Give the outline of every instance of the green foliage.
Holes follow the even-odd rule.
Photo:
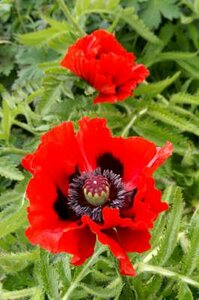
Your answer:
[[[75,0],[71,1],[33,0],[2,0],[0,6],[0,78],[1,82],[0,89],[0,275],[1,279],[0,299],[62,300],[71,299],[112,299],[116,300],[169,299],[189,300],[198,298],[199,282],[199,211],[198,207],[199,183],[198,137],[199,133],[198,109],[199,101],[199,33],[198,29],[199,9],[199,1],[151,0]],[[163,146],[168,139],[174,146],[174,155],[155,174],[157,186],[163,191],[163,201],[169,202],[169,210],[161,214],[152,230],[151,249],[139,255],[134,253],[129,255],[138,275],[134,279],[121,276],[118,272],[117,264],[107,248],[97,245],[94,255],[82,266],[72,267],[70,263],[70,256],[65,254],[50,254],[30,244],[24,234],[27,223],[27,202],[24,197],[29,176],[20,165],[23,156],[37,148],[41,135],[55,125],[66,120],[76,121],[84,115],[92,117],[105,117],[115,136],[131,136],[140,135],[154,142],[159,146]],[[114,33],[127,50],[135,53],[139,62],[146,64],[150,71],[150,77],[134,91],[134,96],[113,105],[108,104],[96,105],[91,104],[96,92],[86,83],[61,67],[60,62],[69,46],[85,32],[90,32],[97,28],[104,28]]]
[[[0,175],[10,179],[19,181],[24,179],[24,177],[22,173],[17,169],[17,166],[15,162],[11,160],[12,159],[8,156],[4,156],[0,157]]]
[[[162,16],[166,18],[167,19],[172,20],[176,18],[179,18],[180,14],[180,12],[175,0],[167,0],[163,1],[159,0],[153,0],[151,1],[146,1],[143,5],[143,11],[141,15],[144,21],[148,26],[150,28],[156,28],[160,25],[162,17]]]

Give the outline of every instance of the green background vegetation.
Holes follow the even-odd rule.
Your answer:
[[[117,300],[137,299],[142,300],[169,299],[190,300],[199,298],[199,168],[199,109],[199,0],[194,0],[69,0],[56,0],[0,0],[0,7],[0,141],[0,299],[62,300],[71,299],[112,299]],[[153,230],[152,250],[140,255],[130,254],[138,274],[135,278],[123,277],[118,273],[116,261],[105,247],[98,247],[93,257],[84,266],[74,268],[69,263],[69,258],[66,254],[52,255],[30,244],[24,236],[24,230],[27,226],[26,213],[27,202],[24,198],[25,187],[30,177],[20,166],[21,158],[29,151],[33,151],[38,144],[40,135],[63,120],[71,120],[75,122],[84,115],[105,117],[114,134],[124,136],[141,135],[161,146],[169,139],[174,145],[174,154],[168,161],[155,175],[158,187],[163,190],[163,199],[169,202],[170,208],[168,212],[161,214]],[[93,91],[87,84],[59,66],[59,62],[69,45],[82,35],[84,31],[88,33],[98,28],[105,28],[114,33],[127,50],[135,52],[139,62],[143,63],[150,69],[151,75],[136,91],[134,97],[130,97],[125,102],[114,104],[92,105]]]

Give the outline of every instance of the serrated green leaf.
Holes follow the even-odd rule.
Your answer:
[[[147,65],[148,67],[156,63],[168,60],[174,61],[181,60],[185,60],[194,57],[198,55],[198,52],[190,53],[192,52],[182,52],[174,51],[172,52],[164,52],[160,53],[153,58]]]
[[[160,266],[164,265],[168,260],[172,254],[176,246],[177,240],[177,236],[179,231],[182,213],[183,207],[182,196],[182,192],[180,188],[181,187],[175,187],[171,196],[172,198],[172,209],[170,206],[170,214],[169,216],[167,228],[165,234],[162,239],[160,244],[158,253],[156,257],[155,258],[156,264]]]
[[[17,38],[20,43],[27,46],[38,47],[48,46],[53,49],[61,53],[65,51],[68,46],[69,45],[74,41],[71,35],[70,34],[70,29],[67,23],[65,22],[59,22],[55,20],[49,18],[45,18],[51,26],[51,27],[35,32],[34,32],[18,35]]]
[[[199,79],[199,58],[197,55],[197,57],[184,60],[177,60],[177,62],[184,70],[188,72],[189,76],[190,76],[195,79]]]
[[[148,111],[146,112],[152,117],[153,117],[158,120],[162,121],[162,122],[173,126],[176,127],[182,132],[187,131],[185,132],[190,132],[198,136],[199,134],[199,126],[195,120],[192,120],[190,117],[189,119],[185,117],[179,115],[170,111],[165,107],[161,106],[157,104],[152,104],[154,105],[150,105],[150,107]]]
[[[72,86],[73,86],[74,78],[71,74],[68,74],[66,70],[56,67],[58,68],[49,68],[46,72],[46,77],[44,78],[43,87],[43,94],[40,99],[38,106],[38,111],[43,115],[47,115],[51,109],[52,105],[57,102],[61,100],[61,96],[64,95],[71,99],[73,99]]]
[[[89,295],[96,296],[102,299],[109,299],[116,296],[116,294],[117,290],[115,289],[110,290],[107,288],[106,287],[106,292],[104,292],[104,288],[97,286],[94,285],[81,283],[80,285],[82,289],[84,289]]]
[[[173,103],[188,104],[199,105],[199,95],[193,95],[186,93],[176,93],[178,94],[173,94],[170,100]]]
[[[165,1],[157,0],[153,0],[149,1],[146,1],[146,3],[144,3],[143,8],[141,15],[144,21],[149,28],[157,28],[161,22],[162,16],[162,15],[166,18],[170,20],[179,17],[180,13],[177,5],[176,4],[176,0],[163,0]]]
[[[7,273],[17,272],[25,268],[39,258],[38,251],[39,250],[35,250],[31,252],[13,253],[0,253],[0,267]]]
[[[194,270],[199,268],[199,210],[197,210],[193,216],[189,226],[190,238],[190,245],[186,254],[183,260],[183,268],[186,273],[186,274],[191,275]]]
[[[8,156],[1,156],[0,159],[0,175],[4,177],[8,178],[12,180],[16,180],[19,181],[24,179],[22,172],[20,172],[17,168],[16,163]]]
[[[158,218],[158,219],[155,223],[152,233],[151,243],[153,247],[154,248],[158,246],[159,246],[160,239],[163,233],[166,222],[166,212],[162,213],[161,214]],[[172,184],[166,188],[164,192],[162,197],[163,201],[169,204],[170,205],[174,192],[175,194],[176,186],[173,184]]]
[[[95,13],[106,12],[110,12],[116,8],[117,8],[120,2],[120,0],[91,0],[93,1],[87,0],[77,0],[76,3],[74,11],[75,11],[75,15],[78,16],[78,17],[84,15],[82,14]]]
[[[178,293],[178,300],[192,300],[194,299],[191,291],[187,284],[183,282],[179,282],[178,287],[179,288]]]
[[[138,87],[134,92],[134,95],[137,96],[141,96],[145,95],[148,96],[153,97],[160,93],[167,87],[170,85],[179,77],[180,73],[181,72],[177,72],[171,77],[155,83],[143,84]]]
[[[55,269],[50,263],[49,260],[49,254],[41,250],[40,260],[37,264],[36,266],[37,276],[40,286],[42,287],[47,294],[50,299],[55,300],[59,300],[58,283],[58,278],[57,273]]]
[[[121,18],[127,23],[141,36],[145,39],[152,43],[154,43],[156,44],[161,42],[157,36],[151,31],[150,30],[138,16],[138,15],[135,14],[133,9],[131,8],[125,8],[121,14]]]
[[[0,238],[1,238],[16,230],[26,223],[26,205],[23,205],[23,206],[13,213],[8,215],[7,217],[1,218],[1,213],[0,216]]]

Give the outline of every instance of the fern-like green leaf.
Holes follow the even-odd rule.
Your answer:
[[[190,245],[188,250],[184,258],[183,263],[184,270],[188,275],[192,274],[192,273],[194,270],[199,268],[199,208],[194,214],[190,223],[189,233],[190,239]]]
[[[177,60],[177,62],[184,70],[188,72],[189,75],[191,75],[191,77],[195,79],[199,79],[199,57],[194,57],[196,58],[192,58],[184,60]]]
[[[153,97],[160,93],[167,87],[173,83],[179,76],[180,74],[180,72],[178,72],[171,77],[160,81],[155,83],[145,84],[140,85],[134,92],[134,95],[137,96],[141,96],[145,95],[151,97]]]
[[[187,131],[185,132],[190,132],[198,136],[199,136],[199,124],[194,120],[190,118],[189,119],[179,115],[173,112],[169,111],[169,109],[160,105],[156,104],[151,104],[147,113],[152,117],[163,122],[172,126],[176,127],[182,132]]]
[[[26,220],[26,205],[24,205],[16,211],[8,214],[6,217],[3,210],[0,214],[0,238],[1,238],[9,234],[10,233],[15,231],[23,225],[25,224]]]
[[[159,216],[157,222],[156,220],[155,225],[152,232],[151,245],[152,243],[153,248],[158,246],[159,244],[160,238],[164,230],[164,228],[166,221],[166,211]],[[168,186],[165,190],[162,197],[164,202],[168,203],[170,205],[173,195],[174,194],[176,190],[176,186],[173,184],[169,186]],[[144,255],[145,257],[145,254]]]
[[[25,268],[31,263],[38,259],[38,251],[37,249],[31,252],[13,253],[0,253],[0,267],[7,273],[14,273],[19,271]]]
[[[123,9],[123,8],[119,6],[120,0],[93,0],[92,2],[89,0],[77,0],[75,10],[75,14],[78,18],[79,17],[85,14],[92,13],[103,13],[112,14],[120,18],[125,22],[131,27],[141,36],[152,43],[160,43],[160,41],[156,35],[148,28],[140,18],[136,15],[133,7],[131,7]]]
[[[73,99],[73,94],[71,90],[71,89],[73,85],[74,79],[72,75],[67,73],[68,72],[64,69],[60,68],[56,67],[58,68],[51,68],[47,70],[46,71],[46,77],[44,78],[43,87],[43,94],[38,105],[38,111],[43,115],[47,115],[50,110],[53,104],[57,102],[58,101],[60,101],[62,94],[68,97],[69,98]]]
[[[162,146],[164,145],[166,141],[170,141],[173,143],[174,147],[174,152],[181,154],[179,155],[184,155],[188,147],[192,146],[192,142],[187,139],[189,138],[184,137],[177,129],[173,128],[170,126],[155,122],[152,118],[148,117],[147,118],[145,117],[146,118],[137,119],[134,125],[133,124],[133,129],[140,135],[156,143],[157,145]],[[197,150],[193,148],[193,152],[197,153]]]
[[[17,38],[20,43],[26,46],[39,47],[48,46],[53,49],[59,52],[64,52],[68,45],[69,45],[74,41],[71,35],[70,34],[70,30],[69,25],[65,22],[59,22],[55,20],[48,18],[44,18],[46,19],[48,23],[50,23],[51,27],[35,32],[34,32],[18,35]]]
[[[170,208],[170,213],[167,228],[164,236],[160,244],[158,253],[156,257],[155,258],[156,264],[161,266],[165,264],[168,260],[172,254],[176,246],[177,242],[177,236],[179,231],[182,213],[183,208],[182,195],[181,189],[179,187],[175,187],[171,196],[172,200]]]
[[[161,62],[167,60],[175,61],[180,60],[185,60],[194,57],[198,55],[198,52],[190,53],[192,52],[179,52],[176,51],[172,52],[164,52],[159,54],[147,64],[148,67],[154,64],[155,63]]]
[[[193,95],[186,93],[176,93],[178,94],[173,94],[170,100],[172,103],[187,104],[199,105],[199,95]]]
[[[104,293],[104,288],[97,286],[96,286],[89,284],[85,284],[83,283],[79,286],[83,289],[90,295],[98,297],[101,299],[109,299],[115,296],[117,291],[115,286],[115,288],[109,289],[106,286],[106,293]],[[118,280],[118,278],[116,278],[117,282],[117,285],[121,284],[121,281]]]
[[[7,178],[12,180],[16,180],[19,181],[24,179],[24,177],[22,173],[21,173],[17,167],[15,162],[11,160],[12,159],[8,156],[1,156],[0,159],[0,175]]]
[[[50,300],[59,300],[58,285],[58,279],[56,271],[50,263],[49,260],[49,254],[41,250],[40,260],[36,265],[37,274],[39,283],[41,288],[42,289],[46,292]]]
[[[157,36],[149,29],[139,17],[135,14],[134,9],[130,8],[126,8],[120,14],[122,19],[127,23],[141,36],[148,41],[156,44],[161,42]]]
[[[194,300],[192,293],[190,289],[187,284],[183,282],[179,282],[178,287],[178,300]]]
[[[109,13],[116,9],[118,6],[120,2],[120,0],[91,0],[93,1],[87,0],[77,0],[76,3],[76,5],[74,11],[76,16],[79,17],[85,14],[92,13],[101,13],[99,12]]]

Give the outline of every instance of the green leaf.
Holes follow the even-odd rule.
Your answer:
[[[128,23],[130,27],[131,27],[141,36],[152,43],[159,43],[160,41],[156,35],[151,31],[150,31],[141,19],[135,14],[134,9],[133,7],[122,9],[122,7],[118,6],[118,5],[120,1],[110,0],[95,0],[91,2],[90,0],[80,0],[76,1],[75,14],[79,17],[84,14],[93,13],[106,13],[115,15],[117,17],[121,18],[124,22]]]
[[[46,72],[46,77],[44,78],[43,87],[43,94],[39,102],[38,109],[39,113],[43,115],[47,115],[51,109],[52,105],[57,102],[61,100],[61,96],[64,95],[69,98],[73,100],[73,94],[71,90],[72,88],[75,77],[67,72],[65,69],[60,68],[56,67],[58,68],[49,68]]]
[[[154,248],[158,246],[159,246],[160,239],[162,236],[167,219],[167,213],[165,212],[160,215],[155,223],[152,233],[151,243],[153,247]],[[173,195],[174,194],[176,190],[176,186],[173,184],[172,184],[166,188],[164,192],[162,197],[163,201],[169,204],[170,205]]]
[[[0,267],[7,273],[17,272],[25,268],[39,258],[38,251],[39,250],[35,250],[31,252],[13,253],[0,253]]]
[[[160,41],[158,37],[151,31],[149,29],[141,19],[134,13],[134,9],[130,8],[125,8],[121,14],[121,18],[127,23],[141,36],[148,41],[155,44],[160,43]]]
[[[195,79],[199,79],[199,58],[198,56],[196,57],[184,60],[177,60],[177,62],[186,72],[187,70],[189,77],[191,74],[191,77]]]
[[[27,46],[38,47],[43,47],[47,45],[49,47],[61,53],[65,51],[66,49],[74,40],[71,35],[69,25],[65,22],[61,22],[48,18],[44,17],[47,22],[51,25],[51,27],[35,32],[34,32],[18,35],[17,38],[20,43]]]
[[[97,286],[94,285],[81,283],[80,286],[82,288],[90,295],[96,296],[102,299],[109,299],[116,296],[116,294],[117,290],[115,289],[109,290],[106,286],[106,292],[103,291],[105,291],[104,288]],[[118,281],[118,277],[116,280]],[[119,282],[118,283],[119,285]]]
[[[7,178],[12,179],[10,180],[15,180],[19,181],[24,179],[22,172],[20,172],[16,165],[16,163],[8,156],[1,156],[0,159],[0,175]]]
[[[170,85],[179,77],[180,73],[181,72],[177,72],[171,77],[155,83],[143,84],[138,87],[134,92],[134,95],[137,96],[141,96],[145,95],[151,97],[153,97],[160,93],[167,87]]]
[[[2,211],[0,214],[0,238],[1,238],[7,235],[12,232],[16,231],[19,228],[26,223],[26,205],[23,205],[23,206],[13,213],[9,214],[8,215],[6,218]],[[3,217],[2,219],[2,215],[3,213]]]
[[[42,250],[41,249],[40,260],[36,265],[36,273],[39,283],[41,287],[47,294],[50,299],[55,300],[59,300],[58,285],[58,278],[57,273],[55,269],[50,263],[49,258],[49,254]]]
[[[178,128],[180,130],[178,131],[184,132],[182,131],[190,132],[198,136],[199,134],[199,124],[194,120],[190,118],[189,119],[185,117],[179,115],[179,114],[169,111],[169,107],[167,108],[157,104],[152,104],[147,112],[150,116],[156,118],[154,119],[160,120],[160,121]]]
[[[161,124],[160,122],[156,122],[153,118],[147,117],[144,117],[137,119],[133,126],[133,129],[140,135],[156,143],[157,145],[162,146],[164,145],[166,141],[171,141],[174,146],[174,152],[175,152],[181,155],[184,155],[187,149],[191,146],[193,147],[192,152],[193,154],[193,152],[197,153],[197,151],[193,146],[192,142],[176,129],[171,127],[170,125]]]
[[[179,282],[178,287],[179,285],[178,296],[178,300],[194,300],[192,293],[190,289],[187,284],[183,282]]]
[[[176,93],[178,94],[173,94],[170,100],[173,103],[188,104],[199,105],[199,95],[193,95],[186,93]]]
[[[199,208],[194,214],[192,217],[189,227],[190,244],[187,252],[183,260],[183,268],[187,275],[188,274],[189,275],[193,273],[194,270],[199,268],[199,223]]]
[[[147,65],[148,67],[155,63],[161,62],[167,60],[175,61],[180,60],[185,60],[194,57],[198,55],[198,52],[190,53],[192,52],[182,52],[175,51],[171,52],[166,52],[160,53],[153,58]]]
[[[1,300],[8,300],[17,299],[21,300],[23,299],[27,299],[27,297],[30,297],[34,295],[38,295],[38,288],[36,287],[30,287],[32,288],[28,288],[21,290],[4,291],[0,296],[2,297]],[[39,300],[44,300],[41,298],[32,298],[30,299]]]
[[[160,243],[159,250],[157,255],[155,258],[156,264],[160,266],[165,265],[165,264],[168,260],[172,254],[176,246],[177,242],[177,237],[180,227],[182,212],[183,209],[182,194],[180,187],[175,187],[171,196],[172,197],[172,201],[170,207],[170,212],[166,231]]]
[[[76,16],[78,17],[89,13],[100,13],[106,12],[108,13],[112,11],[117,8],[120,2],[120,0],[91,0],[93,1],[87,0],[77,0],[76,3],[74,11]]]
[[[149,28],[157,28],[161,22],[162,16],[162,15],[166,18],[170,20],[177,18],[180,16],[180,12],[177,5],[176,4],[176,0],[163,0],[165,1],[157,0],[149,0],[151,1],[146,1],[143,6],[143,12],[142,10],[141,16],[144,21]]]

